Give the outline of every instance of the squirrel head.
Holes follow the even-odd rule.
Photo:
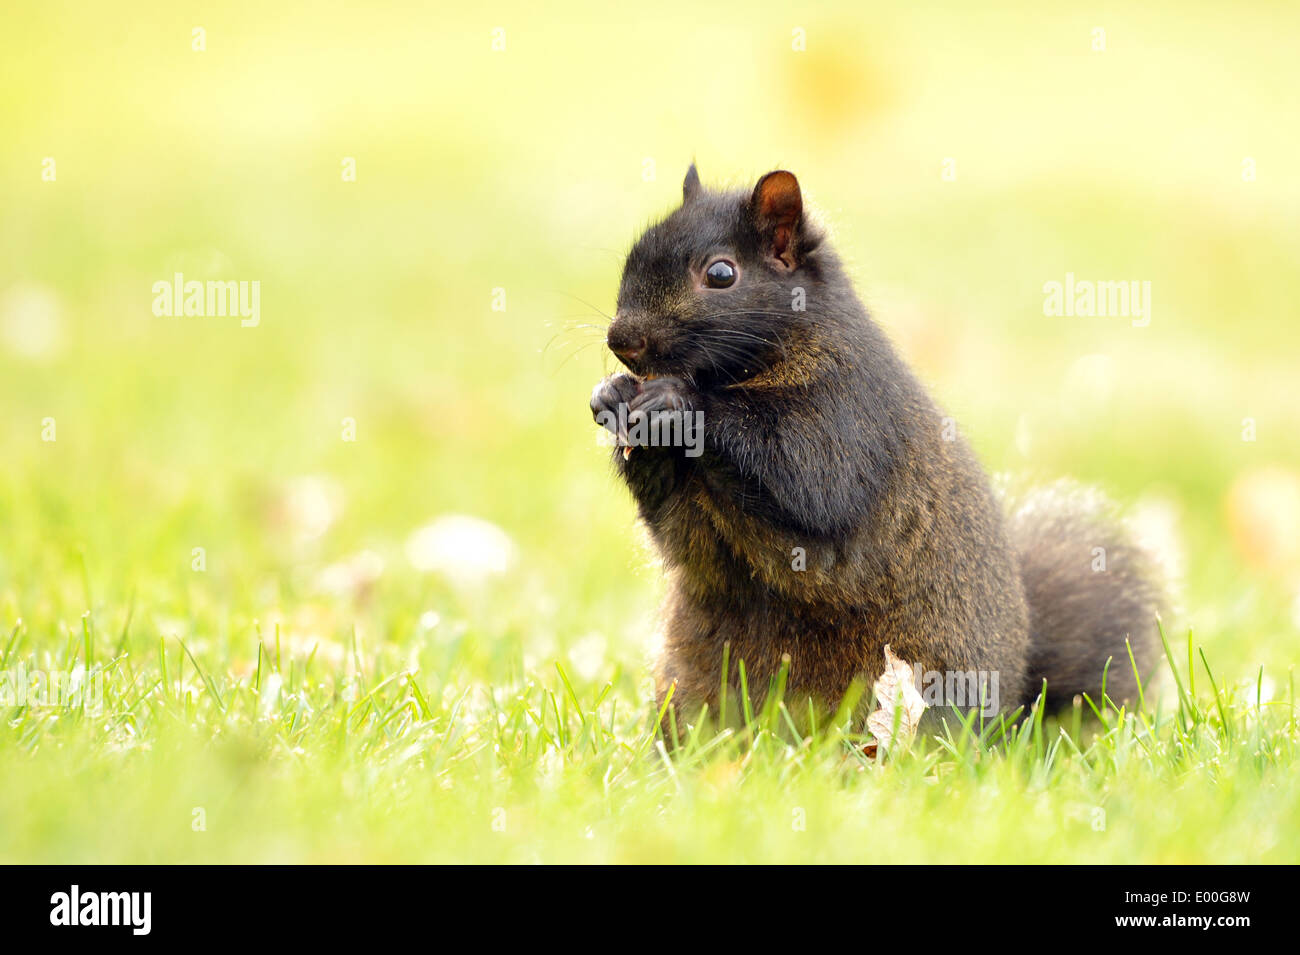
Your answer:
[[[703,187],[693,164],[684,179],[682,204],[659,223],[651,226],[635,243],[624,266],[615,315],[607,334],[608,347],[636,376],[681,376],[701,387],[720,387],[745,381],[780,359],[793,332],[816,321],[808,312],[826,278],[818,255],[823,233],[807,220],[798,179],[789,171],[777,170],[762,176],[751,191],[712,191]]]

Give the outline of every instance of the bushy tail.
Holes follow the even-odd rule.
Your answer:
[[[1060,483],[1024,495],[1009,515],[1009,531],[1018,555],[1028,605],[1031,636],[1029,696],[1033,699],[1047,680],[1046,705],[1053,709],[1068,705],[1077,694],[1085,693],[1100,706],[1104,674],[1106,694],[1117,703],[1137,698],[1135,676],[1128,649],[1129,643],[1145,685],[1159,655],[1157,615],[1168,611],[1164,576],[1154,555],[1136,543],[1100,492]]]

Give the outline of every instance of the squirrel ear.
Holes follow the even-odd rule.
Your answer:
[[[757,183],[750,202],[750,213],[764,244],[766,254],[788,270],[797,266],[797,239],[802,217],[802,198],[797,178],[789,171],[777,170],[764,175]]]
[[[682,187],[684,204],[690,202],[701,190],[701,184],[695,164],[692,162],[686,174]]]

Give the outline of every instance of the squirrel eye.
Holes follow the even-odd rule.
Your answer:
[[[717,260],[707,268],[705,275],[706,285],[711,288],[727,288],[734,284],[738,274],[736,268],[731,262],[724,260]]]

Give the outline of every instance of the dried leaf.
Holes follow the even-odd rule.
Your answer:
[[[863,750],[870,756],[874,756],[877,744],[882,747],[888,752],[892,744],[897,742],[905,748],[915,737],[926,705],[916,687],[912,666],[892,653],[890,646],[885,645],[886,668],[873,687],[879,707],[867,719],[867,730],[878,740],[876,744],[868,744]]]

